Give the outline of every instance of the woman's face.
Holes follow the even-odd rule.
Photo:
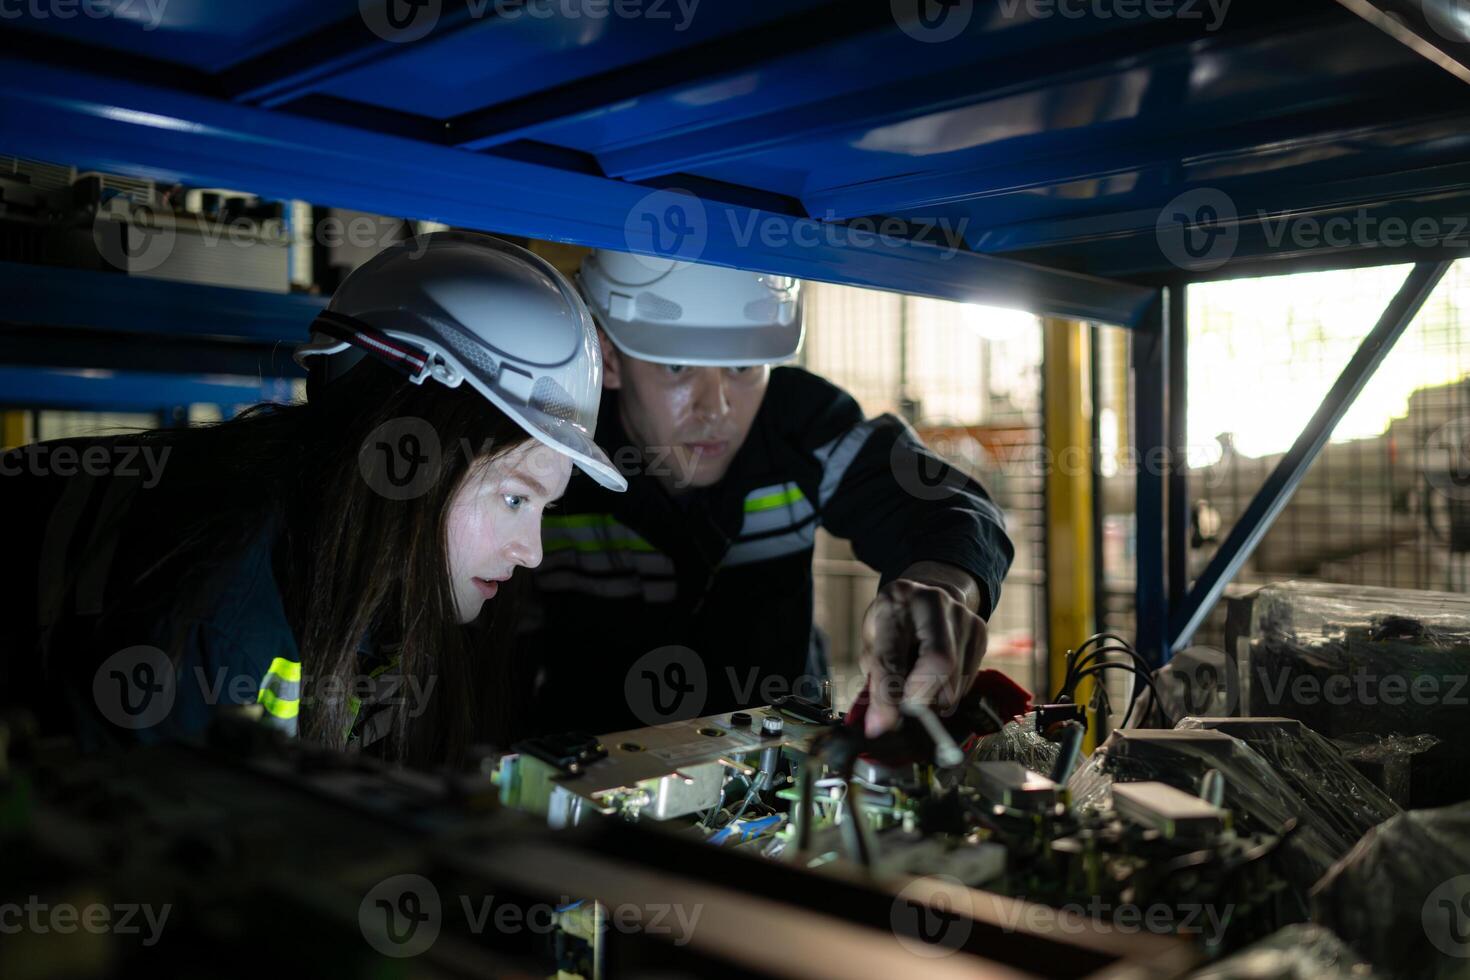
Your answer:
[[[491,460],[480,459],[471,468],[450,499],[446,531],[451,581],[458,623],[467,624],[477,618],[485,601],[495,596],[500,584],[509,579],[516,566],[536,567],[542,559],[540,520],[546,507],[564,493],[572,471],[571,459],[533,439]]]

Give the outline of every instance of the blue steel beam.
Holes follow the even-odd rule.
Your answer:
[[[124,411],[160,411],[167,406],[194,404],[215,404],[223,406],[244,406],[264,401],[287,402],[294,396],[289,380],[218,376],[195,377],[152,373],[127,373],[93,370],[61,370],[0,366],[0,404],[28,409],[47,408]]]
[[[1135,496],[1135,647],[1156,668],[1167,660],[1169,631],[1165,521],[1165,474],[1169,444],[1167,439],[1170,319],[1172,304],[1169,288],[1159,290],[1144,327],[1136,331],[1131,338],[1134,409],[1134,444],[1136,452]]]
[[[804,53],[812,44],[832,45],[849,36],[871,34],[888,35],[896,28],[892,11],[881,4],[849,5],[839,13],[834,6],[819,7],[787,18],[668,53],[663,56],[582,79],[507,104],[495,105],[448,120],[446,141],[463,148],[481,150],[535,134],[536,130],[651,95],[710,86],[713,80],[755,71],[784,55]]]
[[[1160,217],[1165,204],[1186,190],[1217,189],[1230,197],[1237,215],[1221,215],[1214,226],[1233,233],[1228,240],[1232,261],[1221,268],[1192,276],[1194,280],[1230,278],[1249,268],[1252,275],[1273,274],[1264,264],[1328,255],[1324,268],[1392,264],[1410,254],[1409,248],[1434,244],[1463,255],[1470,244],[1470,164],[1455,163],[1337,178],[1320,172],[1287,190],[1233,178],[1215,181],[1183,180],[1153,192],[1145,199],[1130,200],[1086,216],[1035,220],[985,227],[983,240],[970,243],[991,253],[1043,254],[1114,277],[1145,277],[1164,271],[1176,275],[1179,269],[1161,252]],[[1470,136],[1444,138],[1470,144]],[[1300,235],[1314,230],[1315,238],[1301,239]],[[1174,226],[1181,235],[1186,226]]]
[[[438,41],[477,22],[468,0],[451,0],[446,9],[438,10],[439,0],[431,0],[427,3],[410,1],[406,6],[410,25],[420,17],[436,16],[433,29],[422,37],[412,37],[407,29],[393,41],[369,29],[365,1],[364,11],[232,67],[220,74],[220,83],[228,95],[239,102],[274,108],[308,94],[315,88],[372,62],[402,53],[408,45]],[[401,6],[400,0],[386,0],[384,7]]]
[[[978,50],[976,61],[895,81],[880,79],[810,104],[793,107],[778,105],[769,111],[678,131],[667,136],[597,153],[607,174],[637,181],[672,172],[696,172],[753,154],[794,148],[820,137],[858,136],[882,126],[935,116],[940,127],[942,114],[1091,78],[1134,72],[1176,59],[1185,44],[1197,57],[1258,42],[1269,33],[1305,31],[1320,24],[1315,18],[1287,20],[1265,8],[1251,8],[1252,24],[1232,25],[1231,32],[1211,34],[1194,21],[1170,18],[1141,25],[1083,19],[1053,19],[1026,29],[1035,33],[1014,38],[1005,34],[1000,50]],[[880,214],[882,208],[849,214]],[[814,205],[809,213],[824,213]],[[1265,19],[1270,27],[1255,26]]]
[[[552,168],[406,140],[12,58],[0,63],[0,144],[15,153],[174,182],[236,187],[266,196],[439,221],[466,227],[686,259],[804,278],[1024,309],[1032,312],[1130,326],[1137,324],[1153,294],[1148,289],[1077,274],[865,233],[837,226],[716,203]]]
[[[1236,574],[1241,569],[1293,495],[1307,471],[1355,399],[1443,278],[1451,262],[1416,264],[1372,331],[1368,334],[1302,433],[1261,487],[1191,591],[1184,605],[1175,611],[1171,623],[1171,648],[1175,653],[1185,648]]]
[[[1168,376],[1166,436],[1169,448],[1169,467],[1166,481],[1168,581],[1169,609],[1177,608],[1185,599],[1188,588],[1188,554],[1190,539],[1188,471],[1188,286],[1182,280],[1165,291],[1169,307],[1167,317],[1169,336],[1167,351]]]
[[[1241,121],[1215,128],[1191,130],[1203,120],[1182,120],[1169,134],[1157,135],[1153,119],[1115,124],[1110,129],[1012,141],[1002,162],[970,166],[936,164],[893,179],[811,189],[801,196],[809,213],[837,217],[895,213],[1013,195],[1045,193],[1067,185],[1118,178],[1121,184],[1138,174],[1173,174],[1177,180],[1190,171],[1248,179],[1287,163],[1311,157],[1331,161],[1345,144],[1356,151],[1346,163],[1369,173],[1380,173],[1385,159],[1401,160],[1406,143],[1464,133],[1470,125],[1462,94],[1428,90],[1417,103],[1415,118],[1405,119],[1401,97],[1314,110],[1282,117]],[[1444,145],[1439,154],[1446,162],[1463,158],[1463,149]]]
[[[142,334],[212,337],[271,343],[304,341],[311,321],[326,304],[326,298],[299,294],[283,294],[170,281],[96,271],[0,262],[0,294],[5,297],[0,319],[8,323],[80,328]]]

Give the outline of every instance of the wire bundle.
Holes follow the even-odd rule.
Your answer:
[[[1128,727],[1140,693],[1145,685],[1152,695],[1152,705],[1165,727],[1172,727],[1148,664],[1128,641],[1116,633],[1102,632],[1090,637],[1067,655],[1067,669],[1062,686],[1054,701],[1075,701],[1075,688],[1086,677],[1103,677],[1107,670],[1124,670],[1134,675],[1135,679],[1127,710],[1123,719],[1123,727]],[[1108,714],[1113,714],[1105,684],[1098,683],[1099,696]],[[1126,660],[1106,660],[1109,653],[1125,654]],[[1146,714],[1140,721],[1146,720]]]

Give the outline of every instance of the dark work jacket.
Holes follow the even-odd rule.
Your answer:
[[[941,561],[969,572],[984,589],[980,614],[988,618],[1014,554],[1001,513],[980,485],[941,461],[894,415],[866,419],[852,397],[825,380],[798,368],[775,368],[750,433],[719,484],[672,495],[647,471],[674,464],[632,447],[620,423],[615,391],[604,394],[596,440],[630,481],[627,493],[616,493],[579,477],[543,523],[544,560],[536,571],[521,650],[539,672],[526,727],[539,731],[581,730],[600,734],[764,703],[781,694],[817,695],[824,666],[809,661],[813,618],[813,548],[817,526],[851,543],[857,558],[880,573],[884,585],[921,560]]]
[[[0,704],[20,705],[35,713],[45,733],[75,734],[85,746],[143,743],[202,734],[217,706],[261,704],[263,724],[296,735],[301,695],[301,657],[281,592],[281,523],[267,500],[258,525],[236,528],[231,540],[212,541],[176,559],[178,518],[212,502],[176,485],[173,468],[192,462],[167,456],[156,470],[141,464],[137,438],[56,441],[12,451],[0,459],[0,501],[14,526],[5,558],[11,582],[0,594]],[[90,450],[98,465],[82,468],[74,460]],[[55,455],[65,446],[77,453],[69,458]]]

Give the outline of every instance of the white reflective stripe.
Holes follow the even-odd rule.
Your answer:
[[[732,545],[721,563],[722,568],[767,560],[809,550],[814,547],[816,522],[812,522],[804,527],[779,535],[747,541],[739,541]]]
[[[876,429],[876,420],[869,420],[855,425],[841,436],[816,450],[814,455],[823,464],[823,475],[819,490],[819,505],[825,507],[837,489],[851,464],[860,450]]]
[[[570,569],[551,571],[537,577],[537,586],[547,592],[578,592],[605,598],[630,598],[639,597],[648,602],[672,602],[677,596],[677,582],[672,580],[646,580],[634,575],[611,577],[595,577]]]
[[[672,558],[660,552],[612,551],[583,551],[572,549],[544,552],[543,560],[536,573],[538,579],[549,571],[568,568],[591,572],[632,571],[641,574],[674,576],[675,568]]]
[[[815,513],[815,508],[804,496],[798,495],[795,500],[760,510],[747,510],[744,514],[740,536],[743,537],[795,526],[809,518]],[[756,489],[746,496],[747,505],[752,501],[782,493],[801,493],[794,482]]]

